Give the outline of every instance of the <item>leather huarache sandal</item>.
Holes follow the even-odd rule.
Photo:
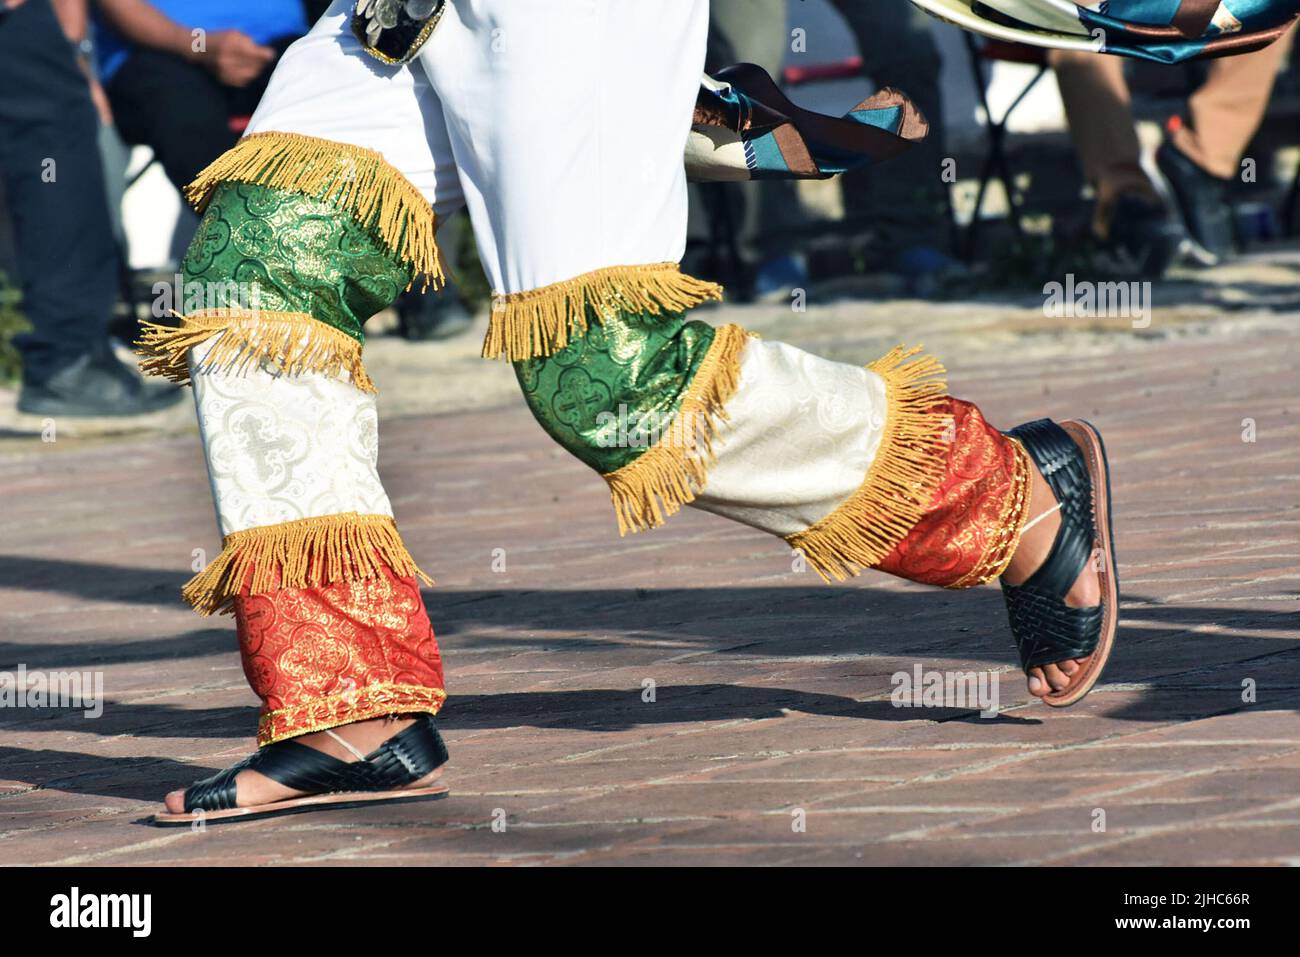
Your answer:
[[[1110,507],[1109,468],[1101,436],[1091,423],[1067,420],[1058,424],[1043,418],[1017,427],[1006,433],[1021,442],[1057,498],[1061,523],[1051,550],[1039,569],[1020,585],[1001,583],[1011,628],[1024,670],[1070,659],[1085,659],[1066,687],[1043,696],[1041,700],[1052,707],[1066,707],[1082,699],[1097,682],[1110,655],[1117,631],[1119,590]],[[1097,605],[1077,609],[1064,603],[1066,595],[1095,553],[1099,553],[1098,570],[1102,601]]]
[[[156,813],[149,822],[157,826],[183,826],[200,820],[211,824],[251,820],[284,814],[439,799],[447,795],[449,788],[433,782],[440,767],[447,761],[448,752],[431,715],[423,714],[366,756],[333,732],[327,732],[359,759],[354,762],[344,761],[291,739],[267,745],[235,765],[190,786],[184,794],[185,813]],[[236,807],[236,776],[243,770],[253,770],[290,789],[307,792],[302,796],[262,805]]]

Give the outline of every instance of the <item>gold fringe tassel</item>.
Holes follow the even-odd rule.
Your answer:
[[[178,327],[142,322],[142,334],[136,343],[136,354],[142,357],[140,367],[145,374],[159,375],[177,384],[189,384],[191,370],[187,363],[187,351],[217,337],[195,367],[198,372],[221,370],[241,374],[248,368],[269,360],[281,374],[292,375],[314,372],[341,379],[345,371],[353,385],[363,392],[377,392],[362,363],[360,342],[305,313],[266,312],[246,313],[221,310],[198,312],[182,317]]]
[[[927,356],[908,362],[922,350],[899,347],[867,366],[886,381],[887,417],[881,444],[861,486],[832,513],[804,531],[785,537],[792,548],[799,549],[810,566],[825,580],[842,581],[883,560],[923,516],[944,476],[948,459],[945,433],[949,430],[952,416],[934,411],[937,400],[945,394],[944,369],[937,359]]]
[[[367,515],[350,512],[243,530],[224,537],[222,553],[183,587],[182,596],[200,615],[209,615],[228,606],[246,585],[253,596],[281,589],[319,586],[342,580],[354,581],[378,577],[384,564],[399,576],[417,576],[428,586],[434,582],[417,567],[403,543],[392,518],[384,515]]]
[[[729,325],[717,328],[715,338],[696,373],[672,422],[655,444],[628,465],[605,475],[618,520],[620,534],[661,526],[667,518],[695,497],[716,457],[713,446],[719,423],[726,420],[725,406],[739,388],[740,358],[750,336],[741,326]]]
[[[294,133],[266,132],[249,134],[198,174],[186,188],[186,197],[201,213],[218,185],[230,181],[276,188],[317,198],[349,210],[362,226],[374,230],[390,252],[414,267],[415,276],[424,276],[423,288],[444,282],[436,240],[436,221],[430,202],[394,167],[387,162],[379,152],[339,142]]]
[[[565,347],[572,337],[580,336],[587,329],[587,307],[591,305],[600,316],[613,311],[658,314],[664,311],[684,311],[708,299],[722,299],[721,286],[682,274],[676,262],[602,268],[565,281],[519,293],[495,295],[482,353],[484,358],[506,357],[510,362],[549,355]]]

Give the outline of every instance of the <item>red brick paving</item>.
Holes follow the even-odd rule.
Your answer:
[[[523,407],[385,422],[382,467],[408,545],[440,584],[425,593],[449,666],[450,799],[434,804],[335,812],[193,832],[152,830],[138,823],[164,792],[229,763],[251,746],[255,702],[242,680],[229,621],[195,619],[177,599],[195,550],[219,548],[196,438],[186,436],[33,446],[0,462],[5,507],[0,522],[0,670],[102,669],[108,705],[96,721],[65,711],[0,710],[0,863],[281,863],[686,864],[1297,863],[1300,850],[1300,347],[1286,337],[1256,334],[1157,342],[1119,357],[951,365],[954,391],[978,399],[995,422],[1084,414],[1103,429],[1113,461],[1126,621],[1105,683],[1081,706],[1060,714],[1026,701],[995,588],[957,595],[870,575],[848,586],[827,587],[791,569],[783,543],[701,513],[682,514],[660,532],[618,540],[601,482],[548,442]],[[923,667],[999,670],[1003,715],[990,722],[966,710],[893,709],[889,675]],[[1241,441],[1244,418],[1256,420],[1257,442]],[[1256,681],[1256,704],[1242,702],[1245,678]],[[496,548],[505,549],[506,572],[491,570]],[[654,704],[640,697],[647,678],[657,685]]]

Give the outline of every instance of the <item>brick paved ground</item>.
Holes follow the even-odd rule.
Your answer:
[[[196,438],[182,435],[41,443],[10,439],[0,462],[0,669],[102,669],[108,706],[96,721],[62,710],[0,710],[0,863],[803,863],[1300,863],[1300,347],[1277,320],[1295,321],[1295,300],[1257,309],[1259,322],[1212,323],[1189,335],[1155,326],[1144,339],[1112,332],[1001,339],[963,335],[960,306],[917,309],[929,345],[949,362],[953,391],[979,400],[999,425],[1042,415],[1087,415],[1103,429],[1114,461],[1125,622],[1106,682],[1083,704],[1062,714],[1026,702],[996,588],[948,594],[870,574],[850,586],[826,587],[792,570],[782,543],[704,514],[686,513],[661,532],[618,540],[601,482],[551,445],[519,404],[452,415],[394,418],[384,423],[382,469],[409,546],[440,583],[425,594],[449,664],[450,800],[356,814],[335,812],[193,832],[156,831],[137,823],[165,791],[226,765],[250,748],[255,704],[242,679],[229,621],[195,619],[177,600],[195,548],[218,548]],[[998,671],[1002,716],[983,721],[971,711],[892,708],[890,674],[915,667]],[[826,320],[793,328],[789,336],[847,353],[885,333]],[[1258,441],[1243,442],[1243,419],[1254,419]],[[504,549],[506,571],[492,571],[493,549]],[[656,683],[656,701],[641,700],[644,681]],[[1255,682],[1255,703],[1242,701],[1245,680]]]

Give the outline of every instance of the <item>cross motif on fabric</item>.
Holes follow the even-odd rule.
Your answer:
[[[292,441],[282,434],[270,439],[265,434],[270,431],[267,423],[254,417],[244,417],[234,427],[241,437],[241,447],[248,455],[253,462],[260,480],[269,481],[277,471],[272,456],[277,453],[280,460],[292,450]]]

